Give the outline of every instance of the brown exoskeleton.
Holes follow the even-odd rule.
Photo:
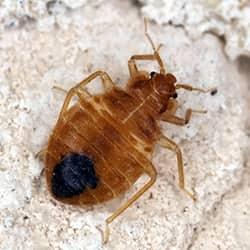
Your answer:
[[[55,127],[50,137],[46,150],[46,177],[49,190],[54,198],[64,203],[81,206],[100,203],[114,198],[128,190],[142,174],[147,174],[150,178],[147,183],[118,208],[106,220],[105,243],[109,234],[108,225],[152,186],[156,180],[157,172],[152,163],[152,153],[156,144],[157,144],[176,153],[179,178],[179,187],[189,196],[195,200],[195,195],[185,188],[182,154],[178,145],[170,139],[163,135],[159,126],[159,120],[183,126],[189,122],[192,112],[206,112],[187,109],[184,119],[175,115],[177,108],[177,90],[182,88],[191,91],[208,92],[202,89],[183,84],[177,83],[176,77],[165,70],[159,51],[155,46],[147,32],[147,26],[145,21],[145,34],[153,49],[153,54],[133,55],[128,62],[130,77],[126,89],[122,89],[115,85],[108,74],[102,71],[95,72],[72,88],[68,92]],[[160,71],[150,73],[137,69],[136,60],[149,60],[156,61],[159,65]],[[105,94],[91,95],[84,87],[97,77],[100,77],[105,90]],[[72,101],[77,96],[77,102],[71,105]]]

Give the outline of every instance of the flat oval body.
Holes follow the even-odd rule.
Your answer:
[[[133,91],[126,91],[118,88],[114,88],[102,95],[94,96],[87,100],[81,100],[67,111],[63,117],[57,123],[49,140],[46,157],[46,176],[48,187],[54,198],[62,202],[77,205],[90,204],[94,204],[107,201],[126,191],[145,171],[145,166],[151,162],[151,155],[159,134],[159,128],[154,114],[157,103],[155,99],[150,91],[146,94],[146,98]]]

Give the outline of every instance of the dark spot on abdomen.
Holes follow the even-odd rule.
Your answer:
[[[93,162],[90,158],[83,154],[79,154],[73,153],[75,154],[70,154],[65,156],[55,167],[52,176],[51,185],[52,183],[52,192],[55,197],[62,198],[67,198],[81,194],[85,190],[87,186],[92,189],[96,188],[98,183],[98,179],[95,172]]]

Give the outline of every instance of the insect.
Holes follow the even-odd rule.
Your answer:
[[[109,234],[109,224],[121,214],[153,185],[157,177],[157,172],[151,161],[154,148],[156,144],[174,152],[177,157],[179,180],[179,187],[189,196],[195,200],[195,195],[186,189],[184,181],[184,175],[182,155],[180,148],[175,142],[163,135],[158,122],[163,121],[182,126],[188,123],[193,112],[205,113],[205,111],[187,109],[184,118],[176,116],[177,104],[177,89],[184,89],[192,91],[208,92],[206,90],[179,83],[174,75],[167,72],[159,53],[160,45],[156,48],[147,30],[147,23],[145,19],[145,34],[153,49],[153,54],[134,55],[129,59],[128,64],[130,78],[125,89],[116,86],[109,75],[103,71],[97,71],[79,83],[68,91],[58,119],[47,145],[45,159],[46,165],[45,170],[48,188],[54,198],[59,201],[68,204],[81,206],[95,204],[111,200],[128,190],[142,174],[149,175],[149,180],[134,194],[106,219],[106,228],[103,241],[107,242]],[[85,87],[98,76],[101,80],[105,91],[103,94],[91,95]],[[138,60],[156,61],[160,68],[159,72],[146,72],[138,69],[137,64]]]

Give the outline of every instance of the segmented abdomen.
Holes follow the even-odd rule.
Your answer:
[[[148,164],[147,160],[144,155],[136,150],[133,146],[134,139],[129,135],[129,131],[118,121],[108,113],[105,114],[105,110],[100,114],[95,106],[86,101],[82,100],[80,105],[76,105],[69,109],[63,119],[59,120],[50,138],[48,146],[48,152],[46,156],[46,173],[48,186],[50,191],[52,190],[51,181],[55,166],[67,155],[74,153],[84,154],[93,161],[96,174],[99,180],[97,186],[93,189],[87,187],[80,195],[76,195],[72,197],[54,197],[65,203],[80,205],[83,204],[93,204],[109,200],[124,192],[137,180],[144,170],[145,164]]]

